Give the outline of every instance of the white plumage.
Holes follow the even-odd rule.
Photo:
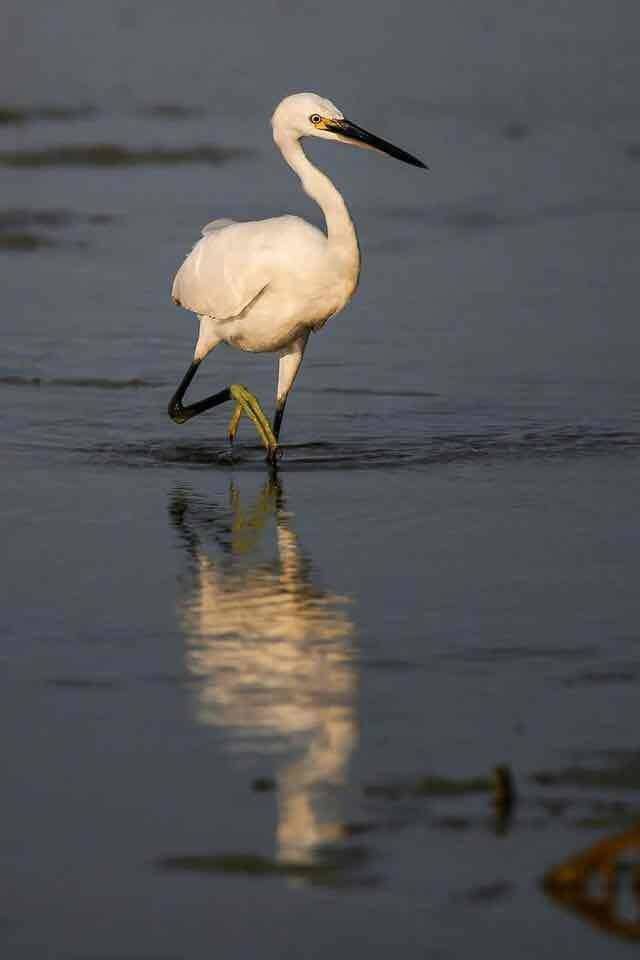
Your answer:
[[[258,427],[270,458],[274,458],[284,405],[299,368],[310,332],[318,329],[345,306],[356,289],[361,264],[356,232],[343,198],[331,181],[308,160],[300,143],[302,136],[315,136],[378,149],[419,167],[425,164],[347,121],[334,104],[312,93],[291,95],[281,102],[272,117],[273,137],[287,163],[299,175],[304,191],[320,205],[326,221],[327,234],[294,215],[241,223],[227,219],[215,220],[204,226],[201,237],[180,267],[172,286],[173,301],[200,316],[200,326],[193,363],[169,406],[169,414],[179,423],[233,396]],[[232,387],[204,401],[183,408],[181,401],[199,363],[222,341],[249,352],[280,352],[276,415],[272,432],[256,399],[244,387],[242,395]],[[240,416],[238,412],[229,436],[232,440]]]
[[[267,352],[285,347],[292,340],[292,333],[316,327],[345,303],[352,293],[357,281],[357,267],[355,263],[348,283],[329,254],[327,237],[317,228],[297,217],[284,216],[267,220],[239,223],[231,221],[214,221],[203,229],[203,235],[185,260],[174,280],[172,295],[174,301],[208,320],[206,328],[218,337],[245,350]]]

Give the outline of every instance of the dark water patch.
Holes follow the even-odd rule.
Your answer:
[[[516,142],[522,141],[529,137],[531,131],[529,125],[523,121],[515,120],[511,120],[502,126],[501,133],[503,138],[509,141]]]
[[[591,816],[579,817],[571,821],[571,826],[577,829],[592,831],[597,830],[615,829],[627,825],[638,817],[631,816],[627,817],[615,817],[601,815],[603,816]]]
[[[59,677],[53,678],[47,681],[48,685],[58,688],[92,692],[97,691],[114,690],[121,686],[120,682],[117,678],[109,677],[79,677],[72,676],[68,677]]]
[[[631,668],[629,669],[593,670],[587,670],[573,676],[565,678],[563,684],[569,687],[584,687],[597,686],[620,685],[628,684],[637,682],[640,675],[640,669]]]
[[[536,647],[526,645],[518,646],[485,647],[463,651],[454,651],[441,654],[441,660],[459,660],[472,663],[486,663],[517,662],[531,660],[546,660],[551,661],[581,659],[597,654],[598,648],[592,645],[586,645],[574,647],[550,647],[543,645]]]
[[[433,207],[428,208],[412,207],[395,208],[386,212],[388,217],[421,224],[427,227],[438,228],[451,228],[470,233],[482,233],[496,229],[525,227],[547,222],[570,220],[599,215],[636,215],[640,213],[640,205],[633,203],[615,207],[607,198],[585,198],[581,201],[541,205],[531,210],[506,210],[488,204],[449,208]]]
[[[171,120],[183,120],[195,117],[203,116],[206,112],[203,107],[186,105],[174,103],[159,103],[142,106],[138,112],[148,116]]]
[[[509,777],[511,792],[508,798],[504,792],[504,782],[498,774],[507,768],[496,767],[492,777],[473,777],[460,779],[436,777],[402,778],[362,785],[363,795],[375,811],[382,802],[385,810],[393,810],[394,819],[376,819],[375,829],[398,830],[412,823],[419,822],[433,830],[452,832],[478,831],[502,834],[509,830],[514,819],[515,803],[515,793]],[[517,819],[519,826],[531,826],[532,821],[521,816]]]
[[[27,124],[38,122],[73,122],[93,118],[97,113],[96,108],[89,106],[67,107],[50,106],[26,107],[8,106],[0,106],[0,126],[23,126]]]
[[[199,145],[188,148],[171,148],[159,147],[148,149],[136,149],[114,144],[88,144],[84,145],[63,145],[35,150],[0,151],[0,165],[19,168],[74,167],[111,167],[189,165],[199,164],[220,165],[236,159],[242,159],[253,155],[253,151],[246,148],[213,147],[208,145]]]
[[[514,892],[514,887],[511,883],[504,881],[497,881],[490,884],[481,884],[473,886],[459,893],[455,893],[451,896],[453,901],[459,903],[484,905],[501,901],[510,898]]]
[[[573,800],[565,797],[555,797],[551,798],[543,798],[538,800],[535,804],[553,819],[561,818],[570,810],[573,804]]]
[[[257,777],[251,783],[251,788],[253,792],[262,793],[275,791],[277,788],[277,783],[273,778],[267,777]]]
[[[484,231],[494,229],[508,224],[508,219],[489,209],[472,209],[453,213],[450,213],[445,222],[449,225],[463,230],[480,231]]]
[[[81,224],[100,225],[109,223],[114,219],[110,214],[100,213],[83,214],[61,209],[40,210],[34,209],[9,209],[0,211],[0,250],[31,252],[46,247],[59,246],[59,235],[55,232]],[[52,236],[52,231],[55,235],[55,241]]]
[[[624,151],[626,156],[628,160],[635,163],[640,161],[640,141],[634,141],[627,144]]]
[[[162,386],[162,382],[137,377],[124,379],[89,377],[70,377],[48,378],[36,376],[32,377],[14,375],[0,377],[0,385],[18,387],[57,387],[86,388],[104,390],[117,390],[155,388]]]
[[[380,829],[380,824],[369,821],[360,821],[356,822],[350,822],[342,825],[342,833],[345,838],[350,838],[365,835]],[[391,825],[387,822],[384,826],[388,828]]]
[[[640,452],[640,433],[632,431],[600,430],[585,428],[567,428],[545,431],[510,431],[475,434],[430,435],[423,438],[365,438],[283,445],[280,466],[288,470],[324,469],[329,470],[351,470],[432,466],[471,462],[513,462],[533,460],[550,460]],[[134,467],[177,464],[191,467],[254,468],[264,462],[264,451],[259,445],[236,444],[232,455],[218,443],[197,441],[174,442],[152,440],[146,443],[102,444],[77,449],[92,461]],[[508,656],[509,652],[496,647],[495,656]],[[477,654],[492,657],[492,651]]]
[[[570,786],[578,789],[629,790],[640,790],[640,753],[630,753],[623,754],[609,765],[600,767],[589,767],[577,765],[554,771],[543,770],[531,774],[530,779],[539,786],[547,787]]]
[[[79,448],[79,452],[86,454],[91,462],[139,468],[144,466],[165,465],[179,465],[193,467],[219,467],[227,469],[231,466],[247,465],[247,455],[235,455],[232,462],[228,451],[220,449],[213,444],[205,444],[201,442],[167,443],[150,441],[146,444],[132,443],[128,444],[99,444],[89,448]],[[258,463],[257,458],[251,462]]]
[[[368,669],[398,672],[412,671],[418,669],[423,668],[423,665],[406,660],[390,658],[379,658],[377,659],[371,659],[363,660],[361,664],[363,668]]]
[[[200,686],[205,682],[202,677],[197,676],[191,673],[161,673],[143,676],[139,678],[142,683],[150,685],[157,685],[170,687],[174,687],[179,689],[186,688],[191,688]]]
[[[356,846],[324,848],[315,852],[309,861],[281,861],[249,853],[205,854],[194,854],[160,857],[155,862],[156,868],[168,872],[187,872],[191,873],[237,875],[256,877],[271,877],[275,876],[299,879],[314,885],[337,887],[353,882],[352,872],[361,870],[370,861],[370,854],[365,846]],[[357,885],[364,884],[368,886],[376,883],[376,878],[370,877],[358,877]]]
[[[81,214],[66,210],[33,210],[11,209],[9,210],[0,210],[0,250],[28,253],[47,247],[59,246],[59,231],[68,228],[82,224],[96,225],[110,223],[114,218],[108,213],[93,213]],[[73,246],[83,246],[84,244],[75,241]]]
[[[317,389],[308,389],[302,388],[306,393],[317,394],[356,395],[382,397],[413,398],[435,398],[441,395],[433,392],[418,390],[390,390],[367,388],[326,387]]]
[[[449,831],[460,832],[466,831],[472,828],[474,824],[471,818],[459,816],[447,816],[434,819],[433,824],[437,829]]]
[[[116,219],[114,215],[106,213],[84,213],[63,209],[35,209],[11,208],[4,210],[0,210],[0,231],[11,229],[32,227],[36,226],[54,229],[64,228],[83,223],[96,224],[107,224]]]
[[[534,808],[542,811],[552,820],[560,820],[580,829],[621,829],[638,820],[640,812],[637,806],[626,802],[607,799],[588,799],[581,793],[580,797],[557,796],[532,798],[528,803]]]
[[[132,954],[125,952],[118,951],[117,954],[104,954],[94,953],[92,949],[90,956],[90,960],[184,960],[184,955],[172,954],[137,954],[139,953]],[[87,952],[80,954],[67,954],[67,960],[88,960]]]

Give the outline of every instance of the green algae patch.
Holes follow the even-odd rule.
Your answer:
[[[74,122],[92,117],[96,114],[95,108],[89,106],[67,107],[46,106],[34,107],[22,107],[5,105],[0,107],[0,126],[22,126],[36,122]]]
[[[6,231],[0,232],[0,250],[20,252],[33,252],[43,248],[50,247],[54,245],[50,239],[42,235],[26,231]]]
[[[464,779],[454,779],[438,777],[426,777],[417,782],[413,792],[420,795],[439,796],[456,796],[470,794],[486,793],[492,789],[492,782],[490,778],[477,777]]]
[[[156,861],[156,867],[163,871],[265,877],[274,876],[298,879],[314,884],[330,886],[340,886],[348,882],[350,874],[367,863],[369,859],[369,852],[363,846],[350,846],[346,848],[324,848],[318,851],[307,861],[281,861],[252,853],[192,854],[162,857]],[[372,878],[362,878],[366,882],[372,882]]]
[[[458,779],[435,776],[427,776],[414,781],[394,781],[383,783],[365,785],[364,792],[367,796],[377,796],[392,800],[407,796],[452,797],[456,797],[470,794],[489,793],[493,788],[493,781],[487,777],[478,777]]]

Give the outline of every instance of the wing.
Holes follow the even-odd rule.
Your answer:
[[[202,227],[201,233],[203,237],[208,234],[224,228],[237,222],[228,218],[221,218],[211,221]]]
[[[239,223],[227,220],[215,220],[203,227],[203,238],[197,243],[180,268],[173,283],[172,297],[176,303],[200,315],[211,316],[223,321],[237,316],[276,278],[288,269],[297,252],[320,249],[327,240],[320,231],[296,217],[286,216],[267,220]]]
[[[259,294],[270,281],[269,251],[260,222],[238,223],[228,220],[215,220],[203,227],[203,236],[186,258],[175,278],[172,290],[172,297],[176,303],[200,315],[210,316],[223,320],[238,316]]]

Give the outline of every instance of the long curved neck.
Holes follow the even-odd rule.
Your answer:
[[[356,231],[343,197],[328,177],[311,163],[304,152],[299,140],[290,136],[274,134],[275,142],[281,151],[286,162],[300,178],[304,191],[321,207],[326,222],[329,246],[337,252],[347,256],[355,265],[359,267],[359,249]]]

